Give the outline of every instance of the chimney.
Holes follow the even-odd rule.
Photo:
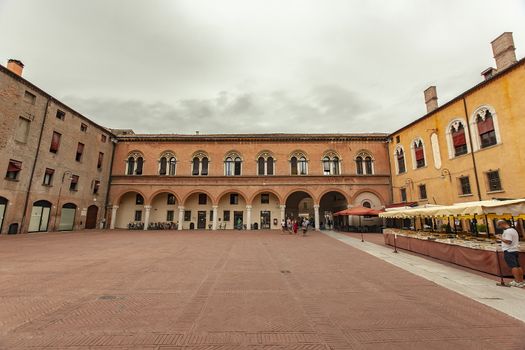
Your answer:
[[[507,68],[513,64],[517,62],[512,32],[505,32],[491,42],[493,52],[496,63],[496,67],[499,72]]]
[[[427,108],[427,113],[429,113],[433,111],[438,108],[438,102],[436,86],[429,86],[424,92],[425,103]]]
[[[20,76],[22,76],[24,65],[21,61],[14,59],[9,59],[7,65],[7,69]]]
[[[488,68],[482,72],[481,73],[485,80],[488,80],[494,76],[497,72],[496,68],[490,67]]]

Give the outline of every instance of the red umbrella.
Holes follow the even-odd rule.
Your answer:
[[[375,209],[358,206],[359,207],[354,207],[337,212],[333,215],[336,216],[342,215],[349,216],[351,215],[356,216],[378,216],[378,214],[382,212],[381,210],[377,210]]]

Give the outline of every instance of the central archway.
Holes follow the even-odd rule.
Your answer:
[[[201,229],[203,230],[211,228],[211,223],[213,219],[213,200],[207,193],[201,192],[194,192],[185,199],[184,206],[183,222],[182,223],[181,229]]]
[[[346,217],[342,216],[334,216],[333,214],[337,212],[348,208],[348,202],[347,198],[343,193],[339,191],[334,190],[327,192],[321,196],[320,203],[320,227],[323,229],[327,229],[340,228],[347,225]]]
[[[178,223],[179,220],[178,215],[178,207],[180,203],[176,195],[173,193],[166,191],[155,194],[151,200],[151,206],[150,223]]]
[[[143,195],[135,191],[131,191],[124,194],[120,197],[119,204],[119,208],[117,213],[116,222],[116,228],[127,228],[131,225],[135,225],[142,224],[144,219],[144,205],[145,199]]]
[[[236,229],[243,228],[247,225],[251,224],[250,220],[253,220],[247,216],[247,202],[245,197],[241,193],[233,191],[223,193],[219,199],[218,208],[218,229]]]
[[[306,218],[313,219],[315,214],[314,211],[314,201],[312,196],[308,193],[304,191],[298,190],[288,195],[286,202],[285,217],[291,219]]]

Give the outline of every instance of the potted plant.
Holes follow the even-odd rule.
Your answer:
[[[477,230],[479,234],[483,235],[487,235],[487,226],[484,224],[477,224]]]

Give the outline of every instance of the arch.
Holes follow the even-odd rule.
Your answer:
[[[274,152],[268,150],[263,150],[258,153],[255,158],[256,160],[261,157],[265,158],[272,157],[275,161],[276,159]]]
[[[90,205],[87,209],[86,221],[85,226],[86,229],[95,229],[97,225],[96,226],[97,222],[98,214],[99,209],[97,205]]]
[[[233,159],[235,159],[237,157],[241,158],[241,160],[244,160],[240,152],[236,150],[231,150],[227,152],[226,153],[223,160],[225,160],[229,157]]]
[[[496,112],[494,108],[490,105],[481,105],[471,114],[469,122],[471,126],[472,137],[472,141],[475,151],[501,143],[501,137],[499,127],[498,117]],[[495,143],[487,146],[483,147],[483,143],[481,139],[480,134],[478,127],[478,119],[480,118],[484,121],[489,114],[492,119],[494,133]]]
[[[428,163],[427,160],[427,155],[425,143],[421,137],[417,137],[412,140],[411,145],[411,153],[412,159],[413,169],[417,169],[421,168],[426,167]]]
[[[58,229],[60,231],[72,231],[74,228],[77,209],[77,205],[73,203],[66,203],[62,206],[60,214],[60,221]]]
[[[318,198],[309,190],[305,188],[296,188],[294,189],[289,191],[283,198],[283,202],[286,203],[286,202],[293,193],[298,192],[304,192],[308,194],[314,201],[314,204],[318,204]]]
[[[467,154],[471,152],[470,141],[470,136],[469,134],[466,120],[462,118],[453,118],[448,124],[446,130],[445,136],[446,136],[449,159],[465,154]],[[460,151],[457,155],[454,139],[454,135],[453,134],[460,130],[461,126],[463,129],[465,141],[466,151],[464,154]]]
[[[244,193],[243,192],[236,189],[230,189],[222,192],[217,196],[217,200],[216,203],[218,204],[222,198],[224,196],[228,194],[235,193],[236,193],[242,196],[245,202],[248,204],[248,199],[249,197]]]
[[[174,195],[176,199],[177,203],[182,203],[178,194],[173,191],[169,189],[159,189],[151,194],[147,200],[147,204],[151,205],[151,204],[155,198],[157,196],[163,193],[166,193]]]
[[[377,191],[373,189],[369,188],[365,188],[365,189],[358,190],[357,192],[352,195],[350,203],[354,203],[355,201],[361,194],[369,192],[377,196],[380,201],[382,206],[385,206],[386,202],[383,196]]]
[[[3,224],[5,216],[7,209],[8,199],[4,197],[0,196],[0,233],[2,232]]]
[[[116,195],[115,196],[114,205],[119,205],[120,201],[121,201],[122,197],[129,193],[136,193],[142,195],[142,196],[145,200],[149,197],[145,196],[143,192],[139,190],[135,189],[130,189],[132,190],[127,189],[129,190],[125,190]]]
[[[188,199],[194,194],[203,193],[207,195],[210,199],[213,205],[217,205],[218,202],[215,197],[211,195],[211,193],[205,190],[199,189],[194,189],[196,190],[192,190],[185,195],[180,202],[182,206],[184,206]]]
[[[362,157],[363,159],[369,156],[373,159],[371,160],[375,160],[374,156],[372,152],[366,149],[362,149],[355,153],[354,160],[358,159],[356,158],[358,157]]]
[[[295,156],[297,158],[305,157],[308,162],[310,160],[307,153],[299,149],[298,149],[296,150],[295,150],[288,155],[288,159],[290,159]]]
[[[30,221],[29,223],[28,232],[44,232],[48,231],[48,227],[49,223],[51,209],[52,205],[49,201],[45,200],[34,201],[31,211]]]
[[[206,157],[207,158],[210,160],[209,154],[206,151],[202,150],[197,150],[192,154],[191,158],[193,161],[193,158],[197,158],[201,159]]]
[[[289,193],[286,197],[285,202],[285,217],[295,219],[300,219],[301,217],[314,218],[315,214],[315,208],[318,203],[315,196],[309,191],[305,189],[295,189]]]
[[[344,196],[347,202],[350,203],[351,203],[351,198],[350,194],[345,192],[338,188],[329,188],[324,190],[319,194],[317,202],[320,203],[323,196],[331,192],[337,192]]]
[[[272,189],[260,189],[255,192],[249,197],[247,201],[247,205],[251,205],[257,196],[263,193],[270,193],[274,195],[278,198],[279,202],[279,205],[283,205],[284,204],[283,201],[282,196],[276,191]]]

